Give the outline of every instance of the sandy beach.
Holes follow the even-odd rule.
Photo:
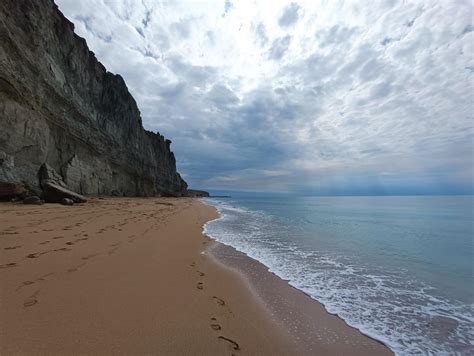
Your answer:
[[[0,203],[0,351],[1,355],[32,354],[98,354],[235,355],[316,355],[382,355],[391,353],[386,347],[348,326],[338,317],[328,314],[321,305],[267,271],[264,266],[228,247],[214,242],[202,234],[202,224],[217,217],[216,210],[196,199],[146,198],[96,198],[83,205],[67,206],[51,204],[36,206],[8,203]]]

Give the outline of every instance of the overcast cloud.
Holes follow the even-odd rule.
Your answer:
[[[78,0],[56,0],[61,10],[76,26],[76,32],[87,40],[88,45],[108,70],[123,76],[141,111],[145,127],[163,134],[172,140],[180,172],[192,187],[209,189],[306,192],[318,194],[358,194],[453,193],[473,191],[473,87],[474,59],[473,6],[470,1],[286,1],[238,1]]]

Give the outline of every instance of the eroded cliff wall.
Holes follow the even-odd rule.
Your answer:
[[[0,151],[13,158],[13,175],[34,189],[38,187],[37,173],[41,164],[46,162],[62,175],[69,188],[83,194],[101,195],[152,196],[156,195],[179,196],[185,193],[187,185],[177,172],[175,158],[170,149],[170,142],[160,135],[144,130],[139,110],[122,77],[108,72],[88,48],[85,40],[75,34],[73,24],[64,17],[52,0],[1,0],[0,5]]]

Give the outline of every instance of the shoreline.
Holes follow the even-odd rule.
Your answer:
[[[350,325],[338,315],[329,313],[323,304],[269,270],[267,266],[233,247],[211,238],[215,243],[207,248],[208,255],[220,266],[235,272],[246,281],[247,286],[251,289],[255,297],[272,317],[273,321],[277,324],[295,340],[300,344],[300,352],[313,354],[317,353],[334,354],[369,355],[395,354],[392,350],[381,341],[363,333],[358,329]]]
[[[300,328],[293,334],[284,326],[275,321],[279,316],[269,313],[267,301],[261,299],[262,293],[240,273],[223,266],[208,253],[210,245],[215,253],[220,244],[203,235],[203,224],[218,216],[217,210],[195,199],[183,198],[92,198],[89,203],[70,207],[54,204],[40,206],[6,203],[0,204],[0,316],[0,354],[128,354],[159,353],[175,355],[186,354],[260,354],[306,354],[309,346],[298,339],[306,331]],[[323,345],[315,345],[314,353],[340,354],[348,350],[344,340],[351,344],[351,329],[336,317],[320,310],[332,318],[337,318],[344,330],[329,349]],[[293,292],[306,300],[304,311],[321,305],[281,280],[287,286],[269,293],[275,297]],[[378,343],[361,334],[356,337],[359,345],[371,345],[369,349],[388,351]],[[265,279],[279,278],[270,272],[260,273]],[[320,336],[329,340],[331,332]]]

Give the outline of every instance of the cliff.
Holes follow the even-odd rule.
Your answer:
[[[37,173],[40,166],[45,162],[59,173],[69,188],[81,194],[100,195],[151,196],[180,196],[185,194],[187,185],[177,172],[175,158],[170,149],[171,142],[159,134],[147,131],[143,128],[139,110],[122,77],[108,72],[88,48],[85,40],[74,33],[74,25],[64,17],[52,0],[1,0],[0,5],[0,154],[3,158],[0,164],[7,163],[0,171],[0,179],[21,181],[34,191],[39,189]]]

